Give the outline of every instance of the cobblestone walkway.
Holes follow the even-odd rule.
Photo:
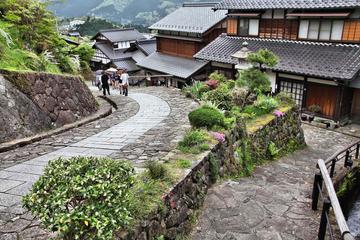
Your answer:
[[[109,156],[116,159],[128,159],[133,161],[135,165],[149,159],[160,157],[168,152],[189,126],[186,115],[197,105],[190,100],[184,98],[178,90],[163,88],[142,88],[131,91],[130,99],[116,95],[111,98],[119,104],[119,110],[107,118],[101,120],[29,146],[5,153],[0,154],[0,240],[5,239],[48,239],[49,234],[39,226],[39,222],[21,207],[21,197],[26,194],[32,185],[38,178],[49,160],[60,157],[83,156]]]
[[[239,240],[312,240],[316,239],[319,221],[319,213],[311,210],[311,199],[312,183],[317,159],[321,158],[325,159],[341,148],[356,140],[356,139],[342,134],[304,125],[305,135],[308,147],[291,155],[274,162],[256,168],[252,178],[244,178],[238,181],[226,181],[210,189],[206,198],[204,208],[198,223],[192,234],[192,240],[208,239]]]

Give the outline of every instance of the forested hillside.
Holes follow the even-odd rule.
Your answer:
[[[56,30],[56,20],[52,13],[46,9],[46,5],[44,1],[32,0],[1,0],[0,3],[0,34],[0,69],[23,70],[28,70],[59,73],[68,73],[75,74],[81,71],[87,71],[89,68],[87,63],[92,56],[93,51],[90,45],[84,44],[77,46],[68,45],[61,37]]]
[[[148,26],[176,9],[184,2],[198,2],[205,1],[218,2],[215,0],[86,0],[86,4],[83,0],[65,0],[61,2],[57,0],[49,9],[54,11],[57,16],[68,17],[94,16],[101,17],[114,22],[125,24],[131,23],[132,24],[140,24]]]

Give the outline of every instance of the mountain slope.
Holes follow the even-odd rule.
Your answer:
[[[101,17],[106,19],[112,21],[124,24],[131,23],[147,25],[151,24],[173,11],[184,2],[189,2],[189,0],[87,0],[85,5],[83,0],[66,0],[63,2],[56,2],[48,8],[53,11],[57,16],[64,17],[70,17],[93,16]],[[203,0],[190,0],[190,2],[200,2]],[[215,2],[217,0],[209,0]]]

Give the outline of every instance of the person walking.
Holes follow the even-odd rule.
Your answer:
[[[129,76],[126,69],[124,69],[122,75],[121,74],[122,85],[123,91],[123,95],[128,96],[129,84]]]
[[[116,82],[117,86],[118,90],[119,88],[120,94],[121,96],[122,92],[122,82],[121,78],[122,72],[121,70],[118,70],[115,77]]]
[[[102,86],[103,90],[103,95],[106,96],[106,90],[108,93],[109,96],[110,94],[109,78],[109,77],[107,73],[104,71],[101,77]]]

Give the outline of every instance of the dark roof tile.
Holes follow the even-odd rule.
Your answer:
[[[279,58],[279,64],[273,68],[273,70],[316,77],[337,79],[342,80],[351,80],[356,76],[360,69],[360,45],[349,45],[325,43],[304,42],[296,41],[254,38],[232,37],[223,34],[195,55],[194,57],[198,59],[231,64],[237,64],[239,61],[231,56],[241,49],[244,41],[249,43],[248,48],[252,51],[256,51],[260,49],[268,49],[274,52]]]
[[[218,4],[213,8],[218,10],[231,9],[241,9],[245,10],[256,9],[311,9],[334,8],[349,8],[360,7],[360,0],[224,0]]]

